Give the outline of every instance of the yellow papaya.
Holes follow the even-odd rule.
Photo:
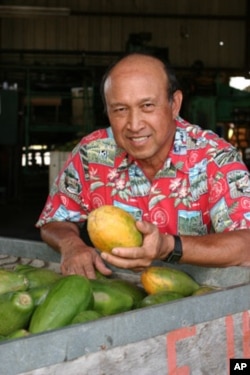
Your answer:
[[[137,247],[142,245],[142,235],[136,227],[134,217],[129,213],[118,207],[110,205],[104,205],[92,211],[88,216],[87,227],[89,236],[94,246],[99,250],[105,252],[111,252],[114,247]]]
[[[174,268],[166,267],[155,266],[151,266],[144,270],[141,274],[141,282],[144,288],[148,294],[152,294],[157,293],[163,291],[169,291],[178,293],[184,296],[188,296],[194,293],[200,286],[192,277],[185,272]]]

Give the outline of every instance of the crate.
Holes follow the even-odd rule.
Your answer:
[[[6,375],[86,375],[91,374],[128,375],[154,375],[185,373],[200,375],[206,374],[229,374],[229,358],[245,358],[250,356],[249,342],[250,332],[250,268],[232,267],[223,269],[188,266],[177,267],[193,276],[198,282],[222,287],[224,289],[205,295],[189,297],[163,304],[136,310],[99,319],[95,321],[76,325],[0,343],[0,373]],[[10,268],[16,262],[26,262],[30,259],[48,267],[59,267],[60,256],[45,244],[41,242],[4,238],[0,238],[0,256],[5,266]],[[140,276],[131,272],[113,269],[116,274],[137,281]]]

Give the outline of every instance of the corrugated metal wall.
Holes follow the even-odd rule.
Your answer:
[[[168,48],[170,61],[175,65],[180,67],[189,66],[196,60],[202,60],[206,67],[216,67],[243,68],[245,63],[246,33],[246,24],[245,17],[247,0],[174,0],[70,0],[40,0],[11,1],[11,5],[62,7],[70,8],[71,16],[61,17],[49,16],[45,17],[21,18],[16,17],[8,18],[0,18],[0,48],[5,49],[33,49],[83,51],[90,52],[97,51],[106,52],[125,51],[127,41],[130,33],[152,33],[152,39],[147,45],[157,47]],[[2,1],[2,5],[8,5],[9,1]]]

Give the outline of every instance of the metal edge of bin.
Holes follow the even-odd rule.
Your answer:
[[[171,302],[125,313],[99,319],[99,320],[42,333],[0,344],[0,371],[6,375],[13,375],[75,359],[87,354],[110,349],[141,341],[164,334],[177,329],[209,321],[250,309],[250,284],[239,286],[197,297],[187,297],[178,301]],[[18,357],[18,361],[12,360]]]
[[[58,262],[60,261],[60,254],[55,251],[44,243],[43,242],[18,239],[16,239],[5,237],[0,237],[0,254],[5,254],[12,255],[18,257],[31,258],[36,259],[40,259],[45,261]]]
[[[184,298],[180,300],[132,311],[103,318],[96,321],[64,328],[9,341],[0,343],[0,372],[6,375],[14,375],[63,362],[72,360],[90,353],[106,350],[147,339],[184,327],[190,326],[240,312],[250,310],[250,295],[249,270],[241,267],[231,267],[227,269],[208,269],[213,273],[230,279],[232,275],[232,269],[239,277],[242,271],[245,277],[237,279],[237,285],[232,285],[225,289],[201,296]],[[0,238],[0,253],[23,257],[29,257],[52,261],[59,261],[60,255],[41,242]],[[197,277],[201,273],[208,272],[206,268],[192,267],[183,267],[191,273],[194,269]],[[18,361],[13,360],[18,357]]]

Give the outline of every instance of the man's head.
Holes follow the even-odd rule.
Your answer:
[[[107,110],[106,106],[105,91],[104,93],[105,89],[104,90],[106,80],[110,74],[113,68],[121,61],[122,61],[127,58],[132,57],[136,57],[137,56],[153,58],[159,62],[161,62],[163,68],[168,79],[168,83],[166,89],[167,94],[170,101],[173,99],[173,95],[175,91],[180,90],[180,85],[173,68],[168,62],[149,53],[143,52],[131,52],[133,53],[128,53],[120,57],[114,62],[109,66],[102,78],[100,89],[100,91],[105,111]]]
[[[117,143],[122,148],[126,150],[128,154],[140,162],[140,164],[157,171],[163,164],[173,141],[176,126],[175,119],[179,112],[182,99],[182,94],[178,87],[177,81],[170,68],[168,69],[162,61],[150,55],[138,53],[134,53],[126,56],[121,59],[114,65],[110,68],[103,81],[103,93],[105,100],[107,114]]]

